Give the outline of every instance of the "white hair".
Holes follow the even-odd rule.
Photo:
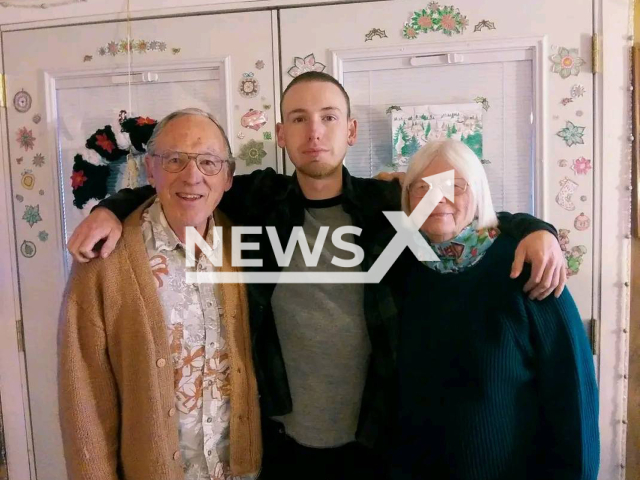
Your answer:
[[[484,168],[475,153],[465,144],[459,140],[448,139],[429,142],[424,146],[412,157],[403,182],[402,197],[402,209],[408,215],[410,214],[409,191],[411,184],[422,177],[422,172],[437,158],[444,158],[458,174],[467,181],[471,190],[475,209],[475,216],[478,220],[478,228],[497,227],[498,221],[493,205],[488,182]]]

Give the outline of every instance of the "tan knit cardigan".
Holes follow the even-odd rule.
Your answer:
[[[122,240],[109,258],[74,265],[63,301],[59,345],[59,398],[62,435],[69,478],[75,480],[172,480],[184,478],[179,448],[178,419],[175,409],[174,375],[163,312],[143,241],[140,215],[155,197],[130,215],[124,223]],[[230,454],[232,475],[256,473],[260,470],[262,449],[257,387],[253,367],[245,286],[237,284],[221,284],[219,290],[224,311],[222,319],[226,328],[231,368],[230,379],[231,385]],[[216,225],[223,227],[223,271],[231,271],[230,223],[220,212],[215,212]]]

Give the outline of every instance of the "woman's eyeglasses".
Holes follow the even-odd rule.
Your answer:
[[[418,180],[412,184],[409,189],[409,195],[416,197],[424,197],[428,192],[431,188],[433,186],[422,180]],[[467,191],[468,186],[468,182],[463,179],[456,179],[454,180],[446,180],[441,183],[441,187],[450,187],[453,183],[454,195],[458,195],[463,193]]]

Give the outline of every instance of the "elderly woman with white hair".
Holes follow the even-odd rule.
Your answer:
[[[509,278],[517,241],[500,233],[483,165],[463,142],[447,140],[429,143],[414,155],[403,182],[402,201],[405,213],[410,214],[431,189],[444,189],[444,185],[425,183],[424,178],[453,170],[455,179],[447,181],[454,192],[454,201],[442,198],[419,230],[440,260],[420,262],[414,257],[402,267],[403,283],[397,285],[402,309],[398,347],[399,415],[393,474],[396,479],[518,480],[525,479],[596,479],[599,463],[598,396],[591,351],[575,304],[567,289],[557,298],[553,295],[539,301],[529,299],[522,289],[528,272],[515,279]]]

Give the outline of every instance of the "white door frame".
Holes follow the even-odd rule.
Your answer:
[[[24,352],[20,351],[18,344],[18,321],[22,318],[19,297],[15,229],[13,214],[10,166],[8,151],[8,138],[6,109],[0,108],[0,220],[0,286],[0,361],[0,391],[8,472],[10,479],[35,479],[33,448],[31,432]],[[3,66],[0,62],[0,74],[3,73]],[[0,36],[0,52],[2,45],[2,40]]]
[[[630,279],[630,219],[631,197],[629,188],[631,184],[631,126],[630,57],[633,38],[633,0],[599,0],[594,3],[594,32],[600,34],[602,72],[595,75],[594,117],[595,121],[594,169],[602,174],[594,176],[594,255],[600,262],[594,262],[594,318],[600,320],[599,378],[601,391],[607,392],[600,405],[601,465],[599,478],[608,480],[625,479],[627,398],[629,349]]]

